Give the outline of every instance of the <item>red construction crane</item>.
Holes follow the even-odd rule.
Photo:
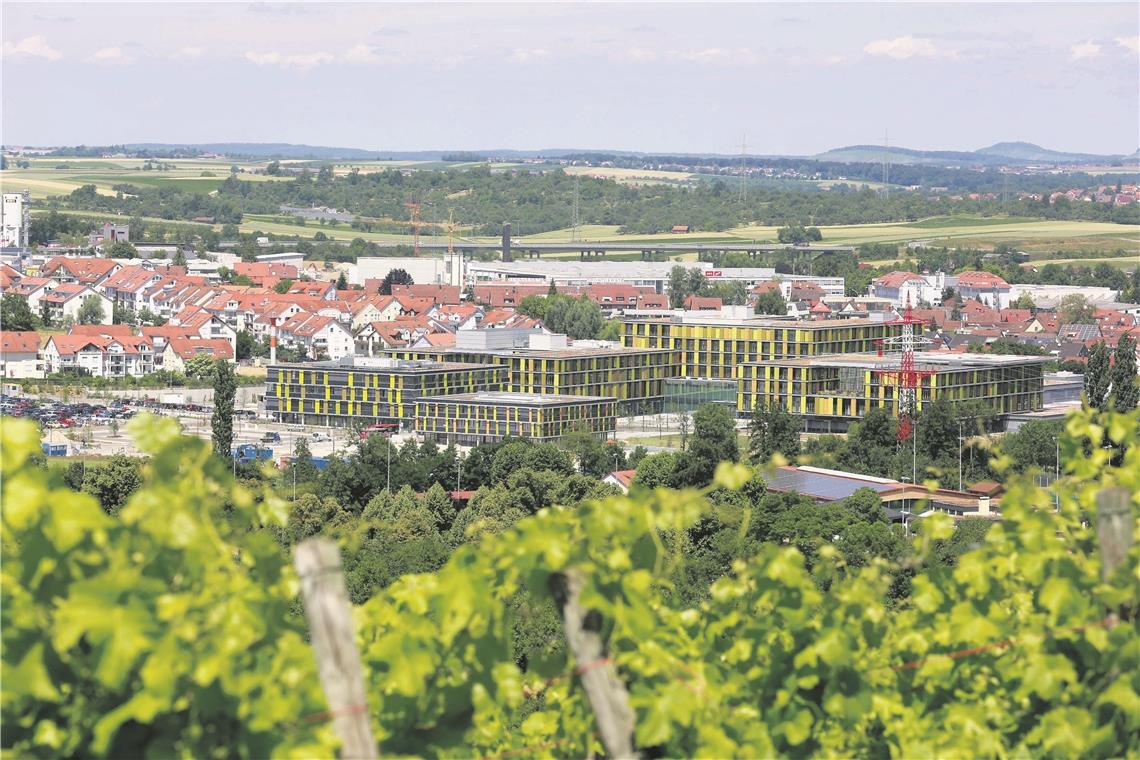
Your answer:
[[[419,245],[420,230],[421,222],[420,217],[421,203],[416,201],[407,201],[404,205],[411,211],[411,221],[413,229],[413,242],[414,256],[418,257],[420,252]]]
[[[918,390],[923,379],[934,374],[932,370],[919,369],[915,363],[915,350],[929,344],[931,340],[915,333],[915,327],[923,324],[922,320],[914,316],[908,295],[904,316],[900,320],[884,323],[891,325],[902,325],[902,335],[883,339],[880,350],[897,351],[899,355],[898,363],[890,362],[880,365],[875,371],[885,383],[890,383],[898,387],[897,439],[901,442],[911,438],[917,413]]]

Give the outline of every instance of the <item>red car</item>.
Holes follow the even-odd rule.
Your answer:
[[[361,440],[366,440],[373,435],[378,433],[383,434],[390,434],[398,431],[398,423],[377,423],[364,428],[359,434]]]

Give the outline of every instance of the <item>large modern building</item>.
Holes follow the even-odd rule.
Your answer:
[[[811,432],[845,432],[850,423],[859,420],[874,408],[885,407],[898,414],[898,385],[888,371],[898,366],[898,355],[881,356],[873,353],[778,359],[742,364],[738,380],[737,410],[741,414],[749,414],[759,400],[782,406],[804,419],[804,430]],[[1043,405],[1045,357],[938,352],[917,354],[916,368],[923,371],[916,399],[918,410],[931,401],[945,399],[953,402],[980,401],[990,406],[998,417],[1041,409]]]
[[[363,420],[369,423],[395,423],[410,429],[418,398],[422,397],[501,390],[507,379],[507,367],[490,363],[467,364],[454,362],[412,361],[388,358],[348,357],[338,361],[304,364],[272,364],[267,371],[265,405],[269,416],[284,422],[344,427],[352,420]]]
[[[877,351],[884,338],[901,335],[902,325],[864,319],[823,320],[807,322],[766,319],[728,319],[696,313],[665,318],[623,319],[624,334],[623,341],[627,347],[639,349],[666,349],[679,360],[678,377],[736,380],[738,366],[753,362],[796,357],[817,357],[826,355]]]
[[[616,405],[614,399],[601,397],[499,392],[483,392],[419,398],[416,403],[415,429],[423,438],[445,445],[452,444],[470,446],[498,441],[507,436],[522,437],[541,442],[553,441],[571,432],[584,432],[599,437],[611,436],[616,428]]]
[[[562,335],[540,334],[530,330],[501,329],[457,332],[455,348],[394,349],[389,353],[397,358],[505,365],[509,371],[505,390],[518,393],[551,394],[612,398],[616,400],[620,414],[626,415],[661,411],[664,403],[666,380],[678,376],[677,354],[669,350],[621,347],[595,342],[579,341],[570,345]]]

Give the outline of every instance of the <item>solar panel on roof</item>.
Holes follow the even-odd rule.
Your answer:
[[[893,483],[880,483],[794,470],[779,470],[767,477],[770,489],[782,491],[792,491],[815,498],[831,501],[842,500],[861,488],[870,488],[878,494],[898,487]]]

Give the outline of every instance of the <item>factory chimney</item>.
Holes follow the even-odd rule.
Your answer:
[[[513,261],[511,250],[511,226],[510,222],[505,222],[503,225],[502,238],[502,262],[509,262]]]

